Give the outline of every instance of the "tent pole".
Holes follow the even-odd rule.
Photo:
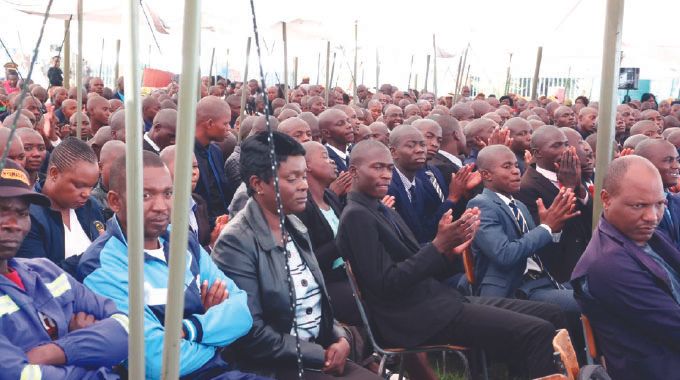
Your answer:
[[[248,37],[247,41],[246,56],[246,60],[244,72],[244,76],[243,83],[241,91],[241,100],[240,98],[241,105],[240,110],[241,124],[245,118],[246,112],[245,107],[246,103],[246,99],[248,96],[248,91],[247,80],[249,64],[249,59],[251,48],[251,37]]]
[[[182,73],[180,81],[177,140],[188,143],[176,145],[175,162],[173,208],[171,222],[173,227],[170,236],[170,247],[167,303],[165,317],[165,332],[163,352],[163,366],[161,378],[167,380],[175,380],[179,378],[179,362],[180,340],[184,307],[184,281],[189,228],[189,200],[191,196],[191,183],[193,144],[195,138],[196,106],[197,88],[195,84],[198,80],[198,48],[200,36],[200,18],[201,0],[185,0],[182,51]]]
[[[429,74],[431,55],[429,54],[427,55],[426,64],[425,81],[424,88],[424,92],[428,92],[428,86]]]
[[[65,21],[65,33],[63,53],[64,66],[64,86],[68,92],[70,87],[71,71],[71,54],[70,31],[70,19]]]
[[[433,35],[433,40],[432,38],[433,44],[433,87],[435,98],[435,103],[437,100],[438,91],[437,82],[437,53],[436,38],[434,34]]]
[[[607,0],[606,11],[601,76],[600,99],[598,123],[597,147],[595,186],[595,192],[593,214],[593,229],[598,225],[602,210],[602,202],[599,195],[602,189],[604,175],[613,156],[614,152],[615,127],[618,77],[619,73],[620,61],[621,36],[624,10],[624,0]]]
[[[283,46],[284,44],[284,97],[287,105],[289,97],[288,74],[288,45],[286,27],[286,23],[282,21]]]
[[[535,69],[532,82],[531,99],[536,101],[537,97],[537,93],[539,77],[541,61],[542,61],[542,53],[543,47],[539,45],[537,52],[536,62]]]
[[[327,106],[329,105],[329,101],[330,75],[330,41],[327,41],[327,49],[326,66],[325,77],[326,75],[325,86],[325,105]]]
[[[355,44],[354,55],[354,63],[352,79],[353,79],[353,93],[354,103],[358,105],[357,83],[357,79],[358,71],[357,73],[358,53],[358,21],[355,20],[354,27]]]
[[[82,92],[83,85],[82,70],[83,70],[82,63],[82,45],[83,23],[83,0],[78,0],[77,5],[78,34],[77,37],[78,42],[77,51],[76,74],[77,99],[79,112],[76,113],[76,135],[78,139],[81,139],[82,125],[82,112],[80,112],[82,108],[83,93]]]
[[[127,0],[124,15],[126,28],[125,41],[127,54],[124,69],[126,139],[126,168],[127,176],[126,191],[128,195],[127,200],[127,213],[128,227],[126,232],[128,241],[129,321],[129,365],[128,369],[130,378],[141,379],[145,378],[144,304],[143,288],[144,276],[143,242],[142,157],[142,134],[141,125],[138,121],[142,119],[140,95],[139,44],[139,28],[138,24],[139,8],[139,2],[135,0]]]

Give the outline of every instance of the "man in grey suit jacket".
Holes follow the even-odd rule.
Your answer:
[[[578,317],[580,310],[573,297],[573,291],[557,283],[543,266],[540,259],[535,253],[540,249],[559,240],[565,221],[579,214],[575,210],[575,195],[571,189],[562,189],[549,209],[544,208],[541,198],[537,200],[540,219],[540,225],[536,226],[526,206],[510,195],[519,191],[521,178],[515,154],[504,145],[492,145],[480,151],[477,162],[485,187],[483,192],[469,202],[468,207],[478,207],[481,212],[480,228],[473,242],[472,250],[475,256],[475,276],[478,280],[474,290],[477,295],[513,298],[519,298],[552,303],[559,305],[567,315],[572,314]]]

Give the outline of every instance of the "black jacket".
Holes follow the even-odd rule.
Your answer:
[[[451,179],[451,175],[456,173],[460,168],[459,166],[452,162],[446,157],[440,153],[437,153],[428,163],[436,167],[441,172],[447,186],[449,186]]]
[[[580,200],[576,200],[576,207],[582,214],[567,221],[563,229],[559,243],[548,245],[539,252],[542,262],[557,281],[561,283],[569,281],[574,268],[589,242],[592,235],[592,196],[589,195],[588,205],[584,205]],[[521,181],[520,190],[515,197],[525,204],[536,224],[540,224],[536,199],[541,198],[545,207],[549,208],[552,204],[559,191],[550,181],[537,171],[534,164],[527,167]]]
[[[325,279],[328,282],[347,279],[343,268],[332,269],[333,262],[341,256],[336,244],[335,237],[332,229],[311,196],[311,194],[308,194],[307,203],[304,211],[298,214],[298,217],[308,229],[310,240],[312,244],[313,250]],[[342,210],[342,203],[335,193],[327,189],[324,192],[324,199],[336,215],[340,217]]]
[[[373,326],[383,344],[391,346],[412,347],[423,344],[446,327],[457,318],[465,301],[463,295],[440,281],[451,276],[453,266],[430,242],[421,248],[406,224],[395,210],[388,209],[389,214],[401,232],[401,236],[379,209],[380,202],[358,192],[351,192],[348,196],[348,203],[342,214],[337,240],[339,249],[352,265],[370,316],[376,322]]]
[[[283,365],[296,366],[296,338],[290,334],[293,324],[294,315],[291,310],[288,278],[285,267],[286,258],[283,249],[276,244],[258,204],[251,198],[244,209],[225,227],[212,252],[212,257],[220,269],[248,294],[248,303],[253,319],[253,326],[250,332],[235,343],[237,359],[241,367],[249,371],[257,370],[259,373],[271,367]],[[334,343],[341,337],[345,337],[344,331],[334,319],[322,273],[312,251],[306,228],[295,215],[288,215],[286,224],[286,228],[322,291],[322,316],[319,336],[315,343],[304,341],[300,341],[303,364],[307,367],[320,369],[324,363],[325,348]]]

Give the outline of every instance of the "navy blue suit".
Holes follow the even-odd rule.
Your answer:
[[[199,180],[196,187],[195,192],[203,198],[208,204],[208,213],[210,225],[210,230],[214,229],[215,219],[219,216],[228,213],[227,209],[233,197],[236,188],[239,184],[230,183],[224,172],[224,161],[222,153],[219,147],[215,143],[210,143],[206,146],[203,146],[196,140],[194,151],[199,167]]]
[[[444,213],[455,206],[453,202],[446,200],[442,202],[425,172],[427,170],[432,170],[435,177],[439,177],[438,182],[444,194],[445,199],[448,195],[448,188],[444,185],[444,181],[439,171],[434,167],[426,166],[416,174],[415,178],[416,188],[415,187],[416,198],[415,202],[411,202],[400,176],[396,168],[393,171],[392,180],[387,193],[395,197],[395,209],[406,222],[420,244],[424,244],[432,241],[436,234],[439,221]]]
[[[333,160],[335,163],[337,168],[337,172],[340,173],[348,170],[348,169],[349,155],[346,161],[338,155],[333,149],[327,146],[326,147],[329,158]]]
[[[590,320],[596,336],[598,348],[606,358],[607,370],[613,379],[624,380],[675,378],[680,372],[680,306],[672,295],[670,278],[666,270],[639,246],[629,239],[602,217],[585,251],[576,265],[572,277],[575,297]],[[649,246],[671,266],[676,272],[680,272],[680,253],[665,235],[657,231],[648,242]]]
[[[668,203],[667,206],[672,222],[671,224],[666,218],[663,218],[657,228],[658,231],[664,232],[675,245],[680,250],[680,195],[670,193],[667,198]]]
[[[537,228],[527,208],[522,202],[515,200],[517,206],[525,218],[530,232],[522,234],[514,216],[509,207],[495,192],[485,188],[482,193],[468,202],[468,207],[478,207],[480,211],[480,226],[476,234],[471,248],[475,258],[475,275],[476,281],[474,293],[481,296],[508,297],[513,298],[516,290],[522,283],[525,268],[529,257],[542,248],[552,243],[552,235],[544,228]]]

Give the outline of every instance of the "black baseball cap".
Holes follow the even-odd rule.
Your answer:
[[[52,204],[49,198],[42,194],[35,192],[33,188],[31,187],[28,175],[24,169],[18,163],[8,158],[5,163],[4,167],[0,173],[0,198],[6,198],[19,197],[24,199],[30,203],[42,206],[48,207]]]

